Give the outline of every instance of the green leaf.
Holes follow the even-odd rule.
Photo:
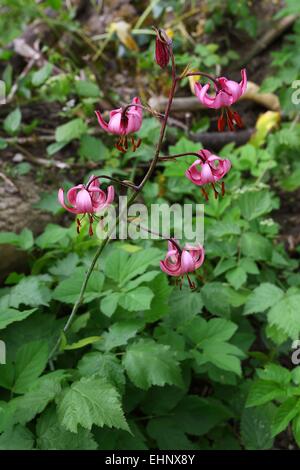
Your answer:
[[[242,371],[241,370],[240,357],[245,357],[242,351],[234,345],[226,342],[215,342],[215,343],[210,340],[204,340],[201,345],[202,350],[203,349],[202,353],[195,351],[193,355],[199,365],[204,364],[207,362],[210,362],[219,368],[231,372],[233,372],[239,376],[241,376]]]
[[[244,307],[244,315],[255,313],[263,312],[274,305],[283,297],[284,293],[282,290],[275,285],[270,283],[263,283],[253,290],[253,291],[248,298]]]
[[[87,126],[81,118],[77,118],[72,120],[67,123],[60,126],[56,128],[55,137],[56,141],[59,142],[69,142],[75,139],[79,139],[82,135],[86,133],[87,129]]]
[[[0,309],[0,329],[3,329],[8,325],[14,322],[23,320],[24,319],[28,317],[37,310],[36,308],[22,311],[23,312],[13,309],[10,308],[6,309]]]
[[[147,287],[139,287],[129,292],[122,293],[119,299],[119,305],[125,309],[129,311],[135,311],[146,310],[150,309],[151,301],[153,299],[154,293]]]
[[[144,273],[149,265],[156,265],[161,257],[161,251],[155,248],[149,248],[137,252],[130,255],[122,250],[117,250],[113,252],[105,266],[105,274],[110,278],[117,282],[120,286],[126,288],[129,281],[139,275]]]
[[[67,256],[62,259],[58,260],[55,264],[55,265],[49,268],[49,272],[54,275],[61,277],[68,277],[72,275],[79,261],[79,256],[75,253],[69,253]]]
[[[208,432],[220,423],[229,419],[232,415],[231,411],[218,400],[211,398],[204,398],[194,395],[186,395],[172,412],[176,421],[175,422],[180,429],[186,433],[197,436],[202,436]]]
[[[85,428],[91,430],[93,424],[101,426],[115,427],[119,429],[129,430],[121,406],[119,395],[114,387],[102,378],[92,376],[73,383],[69,389],[64,393],[58,404],[58,416],[61,423],[67,430],[76,433],[78,432],[78,424]]]
[[[245,271],[239,266],[227,272],[226,277],[227,281],[237,290],[244,284],[246,283],[247,279],[247,275]]]
[[[48,78],[49,78],[51,74],[53,69],[53,65],[48,62],[39,70],[33,73],[32,78],[32,84],[36,87],[38,87],[45,83]]]
[[[277,383],[273,381],[268,381],[259,379],[254,381],[250,388],[246,403],[247,407],[257,406],[265,404],[275,399],[280,399],[286,397],[286,387],[282,387]]]
[[[82,97],[89,97],[96,98],[100,96],[100,91],[97,84],[94,83],[86,80],[76,80],[75,83],[75,89],[77,94]]]
[[[14,135],[12,134],[16,134],[20,127],[22,118],[21,112],[19,108],[16,108],[15,110],[8,114],[9,115],[5,118],[3,126],[5,131],[9,134]]]
[[[0,450],[6,450],[4,451],[15,450],[31,450],[34,446],[34,435],[26,428],[20,425],[19,425],[7,430],[2,434],[0,436]]]
[[[109,157],[109,152],[108,148],[104,145],[100,139],[85,134],[81,137],[80,142],[79,154],[81,158],[88,160],[97,161],[102,161]]]
[[[157,447],[161,450],[193,450],[198,449],[197,445],[191,442],[181,428],[181,427],[174,419],[167,417],[161,418],[156,418],[149,420],[147,427],[147,432],[151,438],[157,442]]]
[[[53,293],[53,299],[66,303],[73,303],[77,300],[86,272],[84,268],[80,267],[75,270],[72,275],[58,284]],[[84,302],[89,302],[101,296],[101,293],[104,281],[104,274],[98,271],[93,271],[90,277],[85,291],[84,298]]]
[[[298,397],[289,398],[277,408],[276,412],[273,419],[272,428],[272,436],[275,436],[286,429],[289,423],[293,418],[299,414],[300,408],[300,401]]]
[[[48,306],[51,297],[50,290],[38,277],[31,276],[27,277],[24,277],[16,286],[11,289],[8,300],[9,307],[19,308],[20,305],[28,305],[32,307],[42,306],[40,305]]]
[[[22,396],[15,398],[9,402],[9,405],[12,410],[12,422],[13,424],[17,423],[24,424],[34,419],[36,415],[41,413],[47,406],[61,391],[61,387],[60,383],[65,376],[64,371],[59,370],[42,376],[34,382],[29,391]]]
[[[146,390],[152,385],[162,386],[166,384],[182,387],[183,385],[180,368],[178,363],[173,356],[172,352],[168,346],[156,343],[152,339],[147,340],[141,339],[127,348],[123,361],[124,366],[131,381],[138,387]]]
[[[271,193],[268,191],[256,191],[254,192],[246,192],[240,195],[238,199],[238,203],[241,211],[242,216],[247,220],[251,221],[265,214],[270,212],[273,208],[273,201]]]
[[[266,238],[257,233],[248,232],[243,234],[241,238],[241,251],[244,256],[251,258],[255,260],[270,260],[272,253],[272,245],[270,241]]]
[[[287,334],[293,339],[298,339],[300,331],[300,317],[299,313],[300,297],[300,293],[296,294],[285,294],[276,304],[272,306],[268,313],[268,320],[270,324],[276,326]]]
[[[291,372],[287,369],[279,365],[275,364],[267,364],[264,369],[257,369],[257,374],[260,379],[265,380],[272,381],[282,385],[288,385],[291,381],[292,377]]]
[[[230,307],[230,299],[228,287],[221,283],[215,282],[211,282],[204,285],[201,291],[201,295],[204,304],[208,311],[212,314],[227,317],[230,315],[231,308]]]
[[[100,309],[103,314],[109,317],[111,317],[114,313],[117,307],[121,293],[119,292],[111,292],[106,295],[103,299],[101,299]]]
[[[120,362],[113,354],[107,353],[101,353],[97,351],[85,354],[81,359],[78,364],[78,369],[81,376],[91,376],[95,374],[100,377],[101,377],[114,386],[121,392],[123,392],[125,383],[125,377],[123,369]]]
[[[169,305],[170,309],[168,317],[166,319],[167,323],[173,327],[177,327],[191,320],[195,316],[202,311],[203,305],[202,297],[189,289],[187,289],[180,291],[175,289],[169,299]]]
[[[248,450],[264,450],[272,448],[274,440],[271,433],[271,427],[273,416],[274,416],[275,406],[270,404],[256,408],[244,409],[241,418],[241,435],[244,446]]]
[[[143,324],[138,320],[125,320],[127,321],[117,322],[112,325],[107,333],[103,335],[103,348],[105,351],[109,351],[115,348],[128,343],[128,340],[136,336],[137,333]]]
[[[38,420],[36,429],[37,433],[37,445],[39,449],[44,450],[94,450],[98,448],[98,446],[91,432],[85,429],[79,427],[77,435],[71,432],[66,430],[58,423],[56,414],[54,409],[50,408]]]
[[[39,376],[43,371],[47,363],[48,357],[48,345],[46,342],[37,340],[26,344],[19,349],[16,356],[15,367],[15,377],[13,391],[17,393],[24,393],[30,386]]]
[[[83,338],[78,341],[71,344],[64,345],[62,349],[63,350],[73,350],[80,349],[88,345],[93,344],[97,342],[101,339],[101,336],[91,336],[89,337]]]
[[[44,232],[36,239],[36,243],[40,248],[45,249],[54,246],[63,241],[68,237],[69,230],[59,225],[53,224],[48,224]]]

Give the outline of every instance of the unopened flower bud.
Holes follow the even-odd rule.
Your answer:
[[[158,28],[157,32],[155,48],[155,59],[157,63],[161,68],[165,68],[168,64],[170,59],[170,50],[172,42],[172,41],[163,30],[159,29]]]

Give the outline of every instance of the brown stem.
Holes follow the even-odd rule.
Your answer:
[[[96,176],[89,181],[86,187],[87,191],[91,183],[98,179],[98,178],[111,180],[111,181],[126,187],[134,190],[138,190],[138,187],[136,186],[132,183],[118,180],[118,179],[105,175],[100,175]]]
[[[205,159],[199,154],[201,153],[193,152],[185,152],[187,153],[176,154],[168,156],[165,156],[159,157],[159,161],[166,161],[175,159],[180,157],[191,156],[196,156],[199,160],[200,158],[202,162],[205,163]]]

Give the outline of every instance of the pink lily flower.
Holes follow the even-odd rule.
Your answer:
[[[182,278],[185,274],[188,279],[190,287],[195,289],[195,284],[191,282],[188,273],[193,272],[197,269],[203,264],[205,253],[203,246],[194,247],[188,244],[187,243],[183,249],[181,249],[175,240],[172,239],[168,241],[168,250],[165,259],[162,261],[160,261],[160,266],[163,272],[171,276]]]
[[[92,174],[86,186],[82,184],[72,187],[67,193],[67,199],[69,206],[65,203],[64,191],[61,187],[58,192],[58,202],[68,211],[77,214],[83,214],[84,217],[88,213],[90,223],[89,234],[93,235],[92,225],[95,218],[96,218],[95,213],[101,211],[113,202],[114,198],[114,187],[110,185],[107,189],[107,193],[100,188],[100,180]],[[77,219],[77,231],[79,234],[82,219]]]
[[[215,95],[213,96],[209,95],[208,92],[210,88],[210,83],[203,86],[199,83],[195,83],[195,94],[203,105],[209,108],[219,109],[220,108],[225,108],[226,120],[224,117],[223,110],[218,122],[218,130],[223,131],[227,122],[228,127],[232,131],[234,130],[234,126],[243,127],[243,123],[241,118],[237,112],[234,112],[229,109],[245,92],[247,87],[247,78],[246,69],[242,69],[241,72],[242,79],[239,83],[232,80],[229,80],[225,77],[216,78],[214,83],[215,91]]]
[[[200,158],[195,161],[187,170],[185,174],[187,178],[191,180],[195,184],[199,186],[203,186],[207,184],[211,184],[213,188],[216,199],[219,193],[218,193],[215,187],[215,183],[222,179],[229,171],[231,167],[231,163],[229,159],[223,159],[216,155],[212,154],[209,150],[203,149],[198,152]],[[208,196],[204,188],[202,188],[202,191],[207,201],[208,200]],[[225,192],[225,186],[223,181],[222,183],[222,196]]]
[[[142,119],[143,119],[141,103],[139,97],[134,97],[130,105],[128,105],[123,108],[114,109],[110,113],[110,118],[108,124],[103,118],[100,111],[95,111],[99,123],[103,130],[109,133],[115,134],[121,136],[116,145],[119,150],[125,153],[128,147],[127,139],[127,135],[132,134],[138,131],[142,124]],[[133,136],[131,139],[134,151],[140,146],[140,138],[135,144]]]

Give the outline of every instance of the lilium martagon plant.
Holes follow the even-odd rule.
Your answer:
[[[128,202],[128,207],[134,202],[152,176],[158,162],[164,160],[174,160],[182,156],[192,155],[196,157],[195,162],[186,170],[185,175],[192,183],[200,187],[206,201],[209,196],[205,188],[209,185],[213,188],[214,196],[225,195],[224,178],[231,168],[231,163],[229,159],[219,157],[207,149],[203,149],[198,152],[162,156],[161,152],[172,104],[179,82],[186,77],[196,75],[207,79],[211,82],[203,85],[197,82],[195,86],[195,94],[206,108],[221,109],[221,114],[218,120],[218,130],[223,131],[227,125],[232,132],[236,126],[243,127],[242,117],[231,107],[245,93],[247,86],[247,76],[245,68],[241,72],[242,79],[239,83],[223,76],[215,77],[203,71],[198,71],[178,73],[171,40],[163,29],[156,28],[156,34],[154,59],[158,66],[164,69],[170,68],[170,73],[172,82],[165,111],[163,115],[143,104],[139,97],[135,96],[130,103],[110,111],[110,116],[107,123],[99,110],[95,111],[98,122],[102,129],[106,132],[119,136],[116,147],[121,153],[126,153],[130,142],[134,151],[142,144],[138,134],[142,124],[144,110],[159,118],[161,127],[158,140],[153,151],[153,157],[139,185],[126,181],[119,181],[106,175],[92,176],[86,185],[80,184],[70,189],[67,194],[68,206],[65,202],[63,189],[59,189],[58,196],[59,203],[67,210],[82,217],[77,218],[77,231],[79,232],[82,218],[87,216],[89,220],[89,235],[93,235],[93,224],[97,219],[97,213],[113,203],[117,185],[122,185],[131,191]],[[181,285],[185,276],[191,288],[196,288],[195,283],[191,281],[189,275],[201,267],[204,262],[204,249],[201,245],[194,247],[190,245],[181,248],[176,239],[170,239],[168,243],[168,249],[165,259],[160,262],[160,267],[168,276],[176,278]],[[64,330],[66,333],[82,301],[88,280],[99,257],[110,240],[109,232],[99,246],[84,279],[78,299],[73,308]],[[105,178],[110,180],[115,184],[110,186],[105,190],[101,188],[101,181]],[[51,354],[55,353],[60,344],[60,338]],[[209,95],[210,84],[213,83],[214,93]],[[217,186],[221,186],[219,192]]]

